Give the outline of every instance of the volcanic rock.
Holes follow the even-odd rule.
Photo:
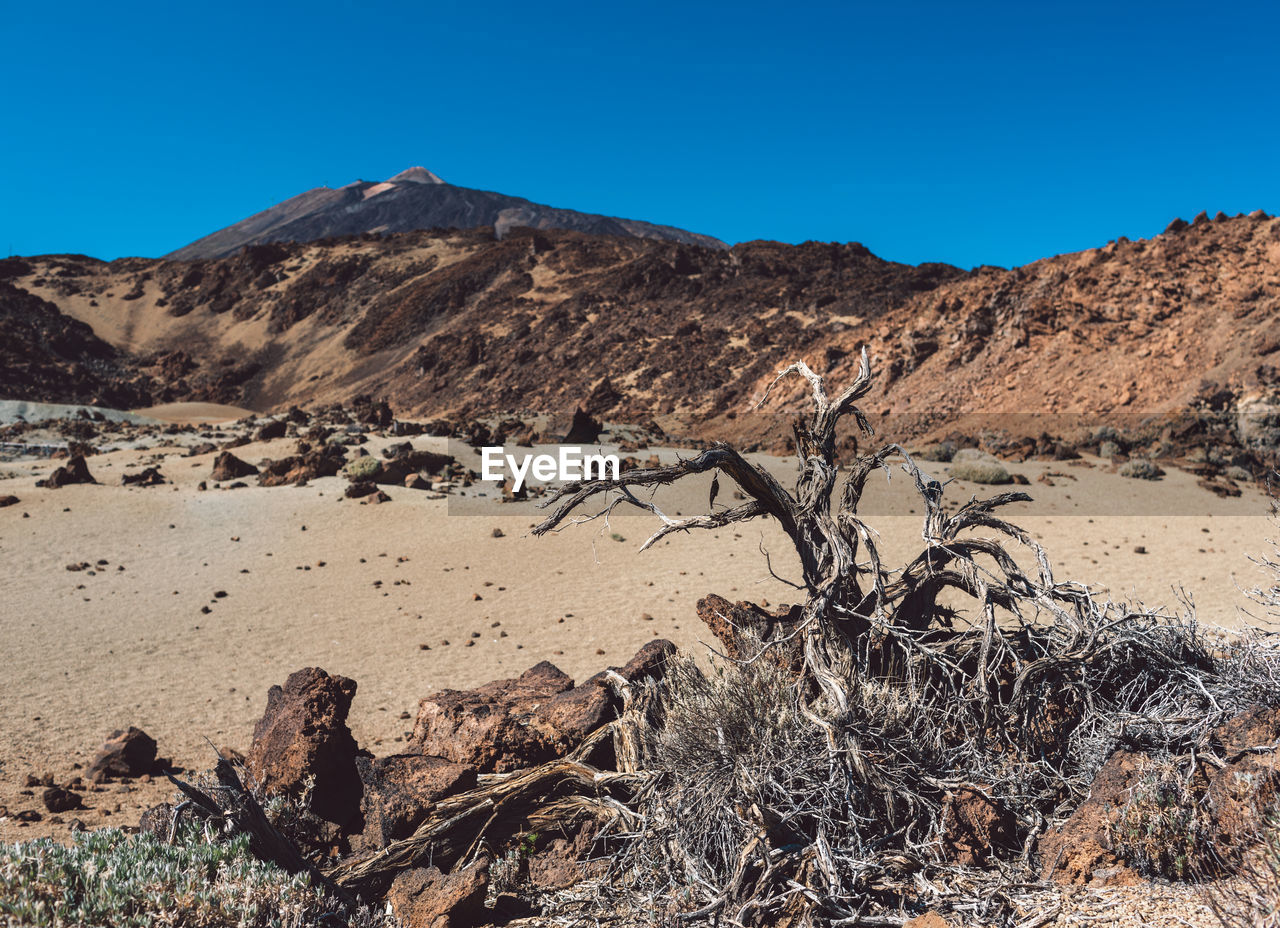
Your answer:
[[[506,772],[535,765],[570,752],[602,724],[617,716],[620,703],[603,671],[575,688],[572,679],[548,661],[535,665],[518,678],[494,681],[470,691],[444,690],[421,700],[411,742],[424,752],[476,767],[481,772]],[[614,670],[630,683],[647,676],[659,677],[675,646],[666,640],[656,640],[646,644],[626,666]]]
[[[81,797],[73,791],[59,787],[51,787],[44,790],[42,797],[42,802],[47,810],[56,814],[77,809],[84,807]]]
[[[275,419],[267,422],[259,428],[255,436],[255,441],[266,441],[286,437],[289,422],[284,419]]]
[[[246,764],[249,773],[266,792],[300,798],[305,791],[308,778],[315,777],[309,808],[318,818],[348,832],[358,822],[361,786],[356,766],[358,747],[345,721],[358,684],[342,676],[331,676],[320,668],[308,667],[291,674],[284,685],[269,688],[266,710],[256,725]]]
[[[465,928],[488,923],[485,912],[484,903],[489,883],[489,857],[481,857],[469,866],[446,875],[434,866],[403,871],[395,878],[387,895],[393,914],[409,928]]]
[[[434,804],[444,798],[472,788],[477,784],[475,767],[454,763],[441,757],[415,754],[401,754],[378,758],[358,757],[355,763],[363,786],[361,805],[364,821],[363,845],[366,849],[381,848],[391,841],[409,836],[425,818]]]
[[[317,448],[312,448],[300,442],[298,454],[278,460],[270,460],[263,462],[259,476],[259,485],[266,487],[289,485],[302,486],[312,479],[336,475],[346,463],[345,452],[341,448],[327,445]]]
[[[0,508],[5,508],[19,503],[21,501],[18,497],[11,495],[0,496]]]
[[[36,486],[54,489],[73,484],[96,484],[97,482],[90,473],[83,455],[75,455],[68,460],[66,464],[52,472],[49,477],[36,482]]]
[[[602,429],[602,424],[580,406],[575,412],[568,429],[562,439],[563,444],[590,444],[596,441]]]
[[[121,482],[123,486],[132,486],[147,487],[166,484],[168,482],[157,467],[149,467],[138,473],[122,475]]]
[[[237,457],[228,451],[224,451],[215,458],[211,475],[211,479],[217,482],[223,482],[235,480],[258,473],[258,469]]]
[[[1002,854],[1018,848],[1015,815],[977,789],[962,787],[947,795],[943,807],[944,823],[942,849],[948,862],[964,866],[984,866]]]
[[[119,778],[138,777],[151,772],[155,764],[157,745],[154,739],[138,728],[131,727],[126,730],[113,732],[94,758],[89,767],[89,776],[92,781],[99,783],[108,778]]]

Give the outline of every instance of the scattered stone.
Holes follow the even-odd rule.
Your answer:
[[[562,443],[573,444],[587,444],[594,443],[598,438],[603,428],[600,422],[593,417],[580,406],[575,412],[568,429],[562,439]]]
[[[218,455],[213,464],[211,479],[216,482],[225,482],[257,474],[258,469],[237,457],[227,450]]]
[[[80,796],[71,790],[59,787],[51,787],[44,790],[41,798],[46,809],[52,813],[60,813],[83,808],[83,803]]]
[[[167,484],[167,480],[161,473],[157,467],[150,467],[138,473],[122,475],[121,484],[125,486],[133,486],[146,487]]]
[[[73,484],[98,484],[89,471],[84,456],[77,454],[69,459],[66,464],[53,471],[48,478],[36,481],[36,486],[54,489]]]
[[[0,508],[5,508],[19,503],[21,501],[18,497],[11,495],[0,496]]]
[[[100,783],[109,778],[124,778],[137,777],[150,772],[155,765],[157,745],[154,739],[139,728],[131,727],[126,730],[113,732],[96,755],[89,767],[88,775],[93,782]]]

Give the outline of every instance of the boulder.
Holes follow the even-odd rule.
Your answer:
[[[249,773],[266,792],[297,798],[303,795],[309,778],[314,778],[309,808],[318,818],[345,833],[358,829],[360,808],[361,785],[356,766],[358,747],[346,723],[357,682],[341,676],[331,676],[320,668],[308,667],[291,674],[283,686],[270,687],[265,713],[256,725],[246,764]]]
[[[134,726],[124,730],[116,730],[103,745],[89,766],[89,775],[92,780],[99,783],[108,778],[125,778],[142,776],[151,772],[155,765],[157,744],[146,732]]]
[[[568,429],[561,441],[568,444],[590,444],[596,441],[602,429],[601,423],[580,406],[575,412]]]
[[[5,508],[17,504],[21,501],[18,497],[11,495],[0,496],[0,508]]]
[[[1231,868],[1238,865],[1245,853],[1255,845],[1268,809],[1274,808],[1280,789],[1280,760],[1273,746],[1280,742],[1280,708],[1256,706],[1238,715],[1211,732],[1210,739],[1221,751],[1226,766],[1212,772],[1205,793],[1205,803],[1211,816],[1213,849],[1216,856]]]
[[[541,892],[553,892],[571,887],[587,879],[602,876],[608,870],[608,860],[602,858],[590,859],[595,842],[595,837],[606,824],[603,820],[588,820],[571,834],[553,837],[528,860],[528,878],[531,885]]]
[[[481,772],[507,772],[532,766],[564,755],[582,743],[595,729],[616,717],[621,703],[604,671],[575,687],[570,677],[545,660],[514,679],[497,680],[470,691],[444,690],[421,700],[411,742],[425,754],[438,755],[458,763],[473,765]],[[670,641],[656,640],[645,645],[625,666],[613,670],[629,682],[661,675],[666,661],[676,650]]]
[[[1109,833],[1129,800],[1131,791],[1149,760],[1147,754],[1120,749],[1113,752],[1097,773],[1087,798],[1063,824],[1049,830],[1039,841],[1039,853],[1043,869],[1042,878],[1069,884],[1087,884],[1094,882],[1122,885],[1139,882],[1142,878],[1124,864],[1112,849]]]
[[[350,482],[344,491],[344,497],[353,499],[361,498],[381,492],[373,481],[367,480],[359,480]]]
[[[90,473],[83,455],[76,455],[68,459],[67,463],[53,471],[49,477],[36,482],[36,486],[54,489],[73,484],[96,484],[97,482]]]
[[[346,463],[345,452],[342,448],[330,445],[313,448],[300,442],[297,454],[282,459],[263,461],[259,476],[259,485],[266,487],[289,485],[302,486],[312,479],[336,475]]]
[[[365,849],[381,848],[392,841],[409,836],[422,822],[435,804],[444,798],[473,788],[476,784],[476,769],[467,765],[454,763],[442,757],[413,754],[401,754],[378,758],[357,757],[356,766],[363,788],[361,807],[364,822],[363,845]]]
[[[276,419],[267,422],[259,428],[255,435],[255,441],[268,441],[284,437],[286,436],[289,422],[284,419]]]
[[[217,482],[223,482],[235,480],[258,473],[258,469],[237,457],[228,451],[224,451],[215,458],[211,475],[211,479]]]
[[[706,625],[720,642],[726,655],[732,659],[750,659],[754,657],[759,643],[787,637],[802,618],[802,609],[798,606],[788,606],[771,613],[757,604],[745,601],[733,603],[718,595],[711,594],[698,601],[696,606],[698,618]],[[798,670],[802,659],[802,645],[797,639],[774,647],[767,652],[770,661],[785,669]]]
[[[419,868],[403,871],[395,878],[387,895],[392,912],[407,928],[468,928],[488,922],[484,903],[489,883],[489,858],[481,857],[468,867],[446,874],[435,867]]]
[[[168,482],[157,467],[149,467],[136,474],[124,474],[121,479],[121,484],[125,486],[135,486],[146,487],[166,484]]]
[[[47,810],[56,814],[82,808],[83,804],[80,796],[71,790],[55,786],[45,789],[42,795],[42,802]]]

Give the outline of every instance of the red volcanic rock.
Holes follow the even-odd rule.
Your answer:
[[[217,482],[223,482],[235,480],[258,473],[258,469],[237,457],[228,451],[224,451],[215,458],[211,475],[211,479]]]
[[[312,479],[336,475],[346,463],[345,452],[341,448],[327,445],[319,448],[312,448],[300,442],[298,454],[281,459],[263,462],[258,485],[266,487],[286,485],[300,486]]]
[[[66,464],[58,468],[47,478],[36,482],[36,486],[54,489],[73,484],[96,484],[97,482],[90,473],[83,455],[75,455],[68,460]]]
[[[590,733],[616,716],[620,704],[604,672],[575,687],[570,677],[547,661],[534,666],[518,678],[494,681],[470,691],[445,690],[422,699],[411,741],[425,753],[439,755],[459,763],[471,764],[482,772],[506,772],[531,766],[562,756],[580,745]],[[665,662],[676,649],[669,641],[659,640],[647,644],[627,665],[614,671],[631,683],[648,676],[660,676]]]
[[[351,499],[366,497],[381,492],[373,481],[363,480],[353,481],[344,489],[344,496]]]
[[[465,928],[488,923],[484,903],[489,884],[489,858],[481,857],[468,867],[445,875],[436,867],[418,868],[401,872],[395,879],[387,895],[393,914],[409,928]]]
[[[59,787],[51,787],[44,790],[42,794],[42,801],[46,809],[55,814],[82,808],[83,804],[80,796],[71,790]]]
[[[121,484],[125,486],[135,486],[146,487],[167,484],[167,480],[156,467],[149,467],[136,474],[127,474],[122,476]]]
[[[255,726],[253,740],[245,764],[253,778],[266,792],[300,797],[310,776],[315,778],[309,808],[319,818],[346,831],[358,820],[361,790],[356,764],[358,748],[345,721],[358,684],[349,678],[328,675],[323,669],[309,667],[291,674],[283,687],[271,686],[264,715]]]
[[[715,594],[711,594],[696,602],[697,616],[706,625],[720,642],[726,655],[732,659],[750,659],[755,656],[757,643],[786,638],[801,618],[801,607],[789,606],[772,613],[756,604],[746,601],[735,603]],[[784,668],[795,669],[802,658],[800,642],[793,640],[776,646],[767,651],[770,661]],[[750,640],[743,641],[744,632],[749,635]]]
[[[363,787],[361,806],[364,822],[363,840],[365,849],[381,848],[391,841],[409,836],[421,823],[435,803],[444,798],[472,788],[477,784],[475,767],[454,763],[442,757],[413,754],[401,754],[379,758],[358,757],[356,765]]]
[[[154,739],[139,728],[131,727],[126,730],[113,732],[96,755],[89,768],[89,776],[96,783],[108,778],[138,777],[151,772],[155,764],[157,745]]]

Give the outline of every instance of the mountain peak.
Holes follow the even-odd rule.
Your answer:
[[[444,184],[443,180],[435,174],[420,166],[413,166],[388,179],[388,183]]]

